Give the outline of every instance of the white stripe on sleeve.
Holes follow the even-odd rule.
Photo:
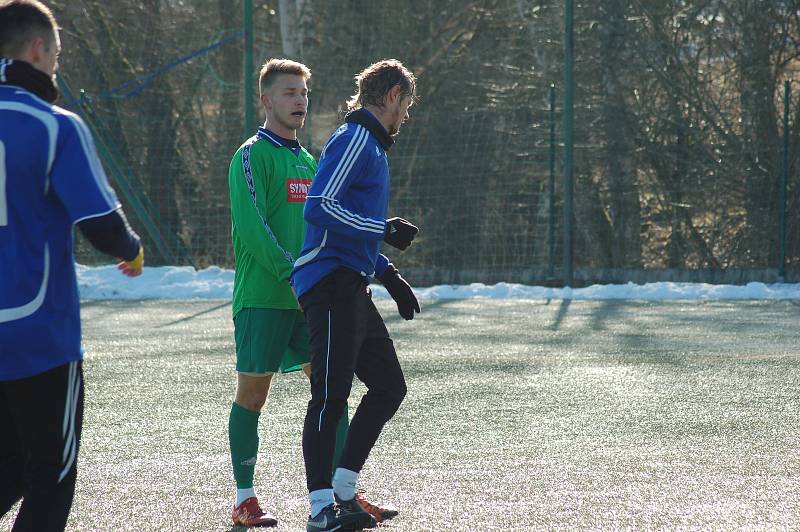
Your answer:
[[[336,193],[361,152],[368,138],[368,133],[366,129],[358,125],[356,132],[351,139],[336,167],[331,175],[327,184],[321,195],[326,196],[333,197]]]
[[[337,202],[328,200],[325,198],[321,201],[320,205],[326,213],[343,223],[357,229],[371,232],[380,233],[384,233],[384,226],[376,222],[365,223],[358,220],[348,211],[340,207]]]
[[[85,156],[89,164],[91,172],[98,189],[110,208],[116,209],[119,205],[118,201],[114,198],[110,191],[110,187],[108,183],[108,179],[98,157],[95,146],[90,133],[85,124],[75,115],[71,113],[65,115],[72,121],[79,136],[83,151]]]

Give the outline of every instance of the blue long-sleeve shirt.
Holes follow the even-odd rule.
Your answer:
[[[379,276],[388,268],[389,260],[379,252],[385,231],[390,187],[390,180],[386,152],[394,141],[381,123],[368,110],[360,109],[348,114],[343,125],[334,132],[323,150],[316,176],[306,199],[304,214],[307,225],[303,248],[292,272],[291,281],[299,298],[327,274],[338,267],[346,267],[360,273],[368,283],[370,276]]]
[[[72,227],[77,223],[104,250],[127,259],[135,258],[139,248],[138,237],[130,231],[122,217],[119,202],[107,179],[88,128],[79,117],[41,98],[57,95],[48,76],[26,63],[0,58],[0,172],[5,178],[0,195],[0,382],[26,378],[82,358],[79,300],[73,253]]]

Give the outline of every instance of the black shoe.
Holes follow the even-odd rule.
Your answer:
[[[359,511],[350,511],[346,508],[334,504],[330,504],[323,509],[316,517],[309,517],[307,524],[307,532],[344,531],[356,530],[375,527],[376,523],[374,519],[371,515],[359,508]]]
[[[362,528],[373,528],[377,526],[377,520],[359,504],[356,498],[344,500],[335,495],[334,495],[337,507],[339,508],[341,512],[346,512],[349,514],[360,516],[364,524],[361,525]]]

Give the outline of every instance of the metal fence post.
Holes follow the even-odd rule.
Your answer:
[[[573,32],[573,21],[574,13],[573,0],[565,0],[564,17],[564,98],[563,121],[564,149],[564,246],[563,252],[564,274],[564,282],[566,286],[572,286],[573,282],[573,130],[574,125],[573,106],[574,97],[573,74],[574,53]]]
[[[252,0],[243,0],[244,47],[243,56],[244,54],[243,78],[244,92],[243,96],[244,116],[244,139],[248,138],[254,134],[254,125],[253,102],[254,93],[253,80],[253,30],[252,7]]]
[[[555,171],[556,147],[555,122],[555,85],[551,83],[549,93],[549,165],[548,188],[548,208],[549,212],[548,227],[548,242],[549,246],[548,265],[548,279],[554,279],[555,261]]]
[[[779,192],[779,244],[780,248],[779,277],[780,282],[785,281],[786,270],[785,266],[786,262],[786,198],[788,182],[788,169],[789,159],[788,155],[789,147],[789,107],[791,95],[791,90],[790,81],[786,80],[784,84],[784,102],[783,125],[784,140],[783,145],[783,154],[781,180]]]

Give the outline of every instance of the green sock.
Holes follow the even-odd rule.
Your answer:
[[[333,464],[333,469],[332,473],[334,473],[339,464],[345,443],[349,424],[349,420],[348,405],[345,403],[344,409],[337,428]]]
[[[252,488],[259,441],[258,434],[258,420],[261,413],[248,410],[234,402],[232,406],[229,421],[229,438],[234,478],[238,489]]]

